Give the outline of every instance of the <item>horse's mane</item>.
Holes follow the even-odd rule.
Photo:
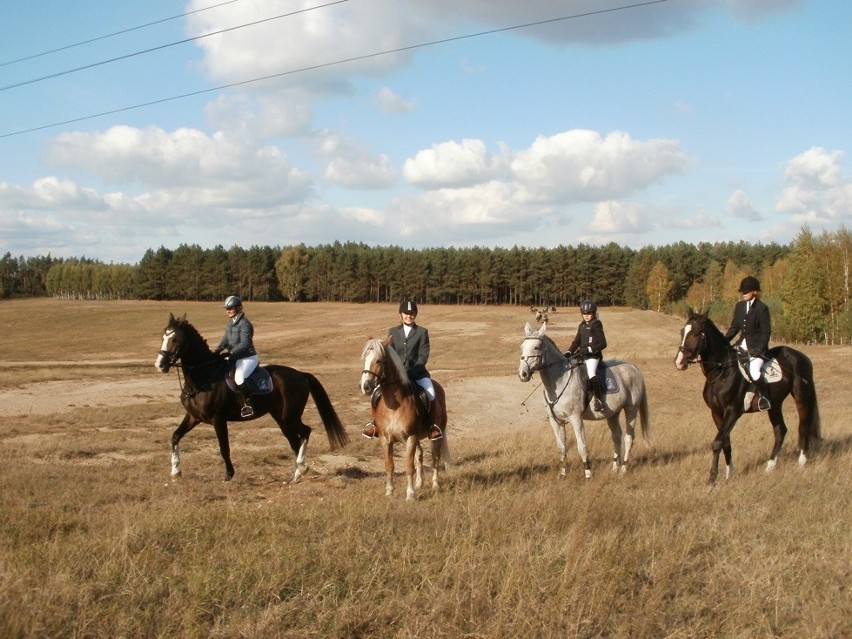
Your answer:
[[[733,350],[733,347],[709,316],[709,312],[705,313],[696,312],[693,317],[702,320],[704,330],[710,339],[715,342],[717,341],[724,345],[728,350]]]
[[[169,323],[168,328],[182,329],[185,337],[185,347],[189,353],[202,354],[209,353],[210,349],[206,340],[194,326],[184,317],[180,318],[173,318]]]

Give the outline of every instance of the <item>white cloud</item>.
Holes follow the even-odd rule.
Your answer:
[[[327,163],[324,173],[324,178],[337,185],[352,189],[368,190],[391,187],[397,181],[397,173],[387,156],[383,154],[373,155],[356,141],[349,138],[336,131],[324,130],[314,134],[313,141],[317,149],[317,154]]]
[[[668,176],[684,172],[691,162],[677,141],[657,139],[637,142],[624,132],[613,132],[602,138],[599,133],[587,130],[571,130],[548,137],[538,137],[528,150],[517,153],[511,165],[512,174],[519,184],[523,201],[546,203],[560,201],[595,201],[619,198],[658,182]]]
[[[629,203],[614,201],[606,201],[598,203],[595,207],[595,212],[589,230],[597,235],[610,235],[630,233],[645,233],[652,227],[648,222],[649,213],[647,207],[634,203]]]
[[[379,108],[384,113],[394,113],[398,114],[411,112],[416,109],[417,103],[412,100],[408,101],[404,100],[392,90],[384,86],[376,95],[375,101]]]
[[[743,190],[739,189],[731,194],[726,206],[726,212],[733,217],[754,221],[762,219],[760,212],[755,207],[751,201],[747,197]]]
[[[776,202],[775,207],[777,212],[790,214],[790,223],[796,226],[807,224],[819,227],[831,226],[852,221],[852,181],[844,175],[842,169],[843,153],[839,151],[830,152],[820,147],[813,147],[807,151],[791,159],[787,164],[784,175],[786,185]]]
[[[404,177],[410,183],[423,188],[463,187],[481,183],[497,175],[503,165],[501,158],[488,154],[484,141],[471,139],[465,139],[460,143],[452,141],[433,145],[430,149],[422,150],[413,157],[405,161],[403,168]]]

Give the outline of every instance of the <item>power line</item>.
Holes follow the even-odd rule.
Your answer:
[[[602,14],[664,3],[669,0],[647,0],[643,2],[626,5],[521,24],[436,40],[348,58],[287,71],[168,97],[103,112],[21,130],[0,134],[1,139],[106,116],[195,96],[305,72],[407,51],[500,33]]]
[[[73,73],[160,50],[228,32],[303,13],[346,2],[349,0],[336,0],[324,4],[299,10],[228,28],[173,42],[101,61],[35,78],[0,87],[0,92]]]
[[[228,0],[221,3],[169,17],[111,33],[89,39],[27,56],[12,60],[0,63],[0,67],[6,66],[74,48],[138,30],[170,21],[186,17],[191,15],[236,2],[239,0]]]

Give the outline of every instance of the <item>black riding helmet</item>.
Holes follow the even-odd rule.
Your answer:
[[[581,314],[595,314],[597,311],[597,306],[593,301],[589,300],[583,300],[580,305]]]
[[[413,300],[405,300],[400,303],[399,309],[399,313],[406,313],[416,315],[418,312],[417,303]]]
[[[755,277],[751,276],[746,276],[741,282],[738,292],[745,294],[751,292],[758,292],[761,290],[759,281]]]

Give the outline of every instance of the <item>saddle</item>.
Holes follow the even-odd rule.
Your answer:
[[[417,410],[417,414],[425,421],[430,419],[431,400],[425,390],[417,385],[417,391],[415,397],[415,405]],[[382,394],[381,385],[377,385],[373,391],[371,398],[371,408],[375,411]]]
[[[245,383],[252,395],[263,395],[272,393],[273,389],[272,379],[265,367],[257,366]],[[234,380],[234,370],[232,367],[226,378],[226,382],[229,388],[234,392],[238,392],[238,388]]]

